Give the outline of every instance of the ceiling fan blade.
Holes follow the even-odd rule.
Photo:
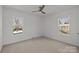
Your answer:
[[[42,5],[42,8],[46,7],[44,6],[46,5]]]
[[[44,11],[41,11],[41,13],[46,14]]]
[[[31,11],[34,12],[40,12],[38,11]]]
[[[40,6],[42,7],[38,7],[40,8],[39,11],[42,11],[44,9],[45,5]]]

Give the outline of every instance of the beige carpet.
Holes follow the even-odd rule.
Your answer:
[[[78,51],[77,47],[73,46],[63,43],[60,42],[52,39],[40,37],[41,38],[36,38],[27,40],[17,43],[4,46],[2,52],[5,53],[59,53],[64,52],[62,53],[67,52],[78,52],[79,50]]]

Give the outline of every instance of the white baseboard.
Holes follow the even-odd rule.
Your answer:
[[[14,44],[20,42],[31,39],[42,37],[46,38],[53,39],[60,42],[64,43],[75,46],[79,47],[79,46],[68,42],[58,40],[57,38],[53,38],[48,36],[36,36],[32,37],[22,40],[14,42],[9,43],[2,45],[5,46],[10,44]],[[2,49],[1,47],[0,51]]]
[[[79,45],[71,43],[64,41],[56,39],[58,38],[53,38],[49,36],[43,36],[49,39],[52,39],[58,41],[62,43],[68,44],[74,46],[79,47]]]
[[[2,45],[4,46],[12,44],[17,43],[18,43],[23,41],[32,39],[42,37],[44,36],[35,36],[33,37],[28,37],[28,38],[23,40],[15,41],[8,43]]]

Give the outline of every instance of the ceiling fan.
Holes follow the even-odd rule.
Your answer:
[[[44,14],[46,14],[43,10],[45,7],[45,5],[43,5],[37,8],[40,8],[36,11],[31,11],[34,12],[40,12]]]

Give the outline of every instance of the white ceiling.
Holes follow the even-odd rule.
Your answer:
[[[76,5],[46,5],[44,9],[44,10],[46,13],[47,14],[55,13],[65,10],[70,9],[78,6]],[[41,5],[6,5],[5,7],[13,8],[18,10],[30,13],[35,14],[42,14],[40,13],[35,13],[31,11],[34,11],[39,9],[37,8]]]

